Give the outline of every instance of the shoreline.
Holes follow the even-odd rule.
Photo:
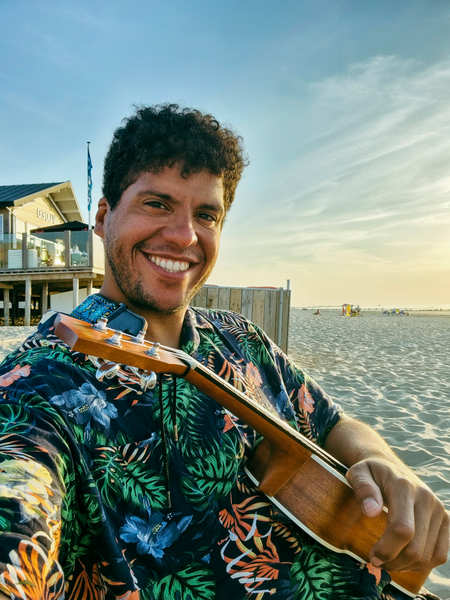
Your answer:
[[[450,309],[445,309],[409,308],[402,308],[409,316],[420,317],[450,317]],[[335,306],[319,306],[307,307],[301,307],[291,306],[291,310],[297,311],[301,311],[305,314],[319,310],[323,313],[337,313],[340,317],[342,312],[341,307]],[[383,316],[382,311],[384,309],[376,308],[367,308],[361,307],[361,316]],[[17,317],[13,326],[12,322],[9,326],[5,326],[3,316],[0,315],[0,329],[4,327],[25,327],[24,322],[24,317]],[[32,315],[31,320],[30,327],[37,327],[42,316]]]
[[[419,317],[423,316],[440,317],[450,317],[450,310],[416,309],[402,309],[410,315]],[[306,314],[310,311],[314,312],[318,309],[324,313],[337,313],[341,316],[341,309],[339,308],[317,306],[312,308],[295,307],[291,307],[291,310],[295,310],[302,311]],[[366,309],[361,306],[361,315],[382,316],[382,311],[378,309]]]

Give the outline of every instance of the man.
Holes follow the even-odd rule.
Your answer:
[[[243,462],[261,439],[253,430],[183,380],[163,375],[154,389],[142,391],[137,377],[126,369],[115,378],[98,382],[90,358],[70,350],[54,335],[54,314],[49,313],[31,338],[5,361],[0,372],[0,587],[2,598],[51,599],[168,599],[283,598],[404,598],[389,585],[387,570],[424,570],[447,560],[449,519],[440,501],[397,458],[371,428],[349,418],[257,328],[235,313],[188,308],[189,301],[209,276],[217,258],[222,228],[245,163],[240,139],[208,115],[171,105],[141,108],[116,131],[105,162],[103,197],[99,203],[95,231],[104,241],[106,257],[105,280],[100,294],[89,297],[72,314],[92,324],[104,316],[113,323],[122,303],[148,321],[147,339],[183,350],[258,400],[350,467],[348,478],[366,516],[376,516],[382,511],[383,497],[390,510],[387,530],[370,551],[371,565],[362,565],[346,555],[335,555],[310,538],[276,509],[243,473]]]

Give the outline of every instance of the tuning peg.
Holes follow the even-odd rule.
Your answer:
[[[138,335],[131,338],[133,342],[139,344],[143,344],[145,339],[146,332],[145,330],[141,330],[138,334]]]
[[[107,338],[106,341],[108,343],[115,346],[120,347],[121,345],[122,333],[118,331],[115,331],[111,338]]]
[[[145,352],[149,357],[153,357],[158,358],[158,352],[160,345],[160,344],[156,342],[157,343],[153,343],[151,347],[147,350]]]
[[[107,330],[107,319],[106,317],[102,317],[93,325],[92,326],[93,328],[99,331],[104,332]]]
[[[141,388],[144,392],[155,387],[157,382],[157,377],[155,373],[151,372],[147,375],[141,375],[140,380],[140,384]]]
[[[119,365],[115,363],[110,362],[104,363],[97,369],[96,374],[96,379],[102,382],[104,378],[111,379],[118,375],[119,370]]]

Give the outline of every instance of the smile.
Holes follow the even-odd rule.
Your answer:
[[[155,256],[148,255],[149,259],[158,266],[168,272],[172,273],[176,273],[185,271],[190,267],[190,263],[182,261],[175,261],[169,260]]]

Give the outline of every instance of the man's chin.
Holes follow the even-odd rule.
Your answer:
[[[152,312],[167,315],[174,315],[186,309],[189,304],[191,298],[184,298],[174,302],[174,299],[164,300],[156,298],[144,297],[142,295],[138,295],[138,297],[135,296],[132,303],[136,311]]]
[[[189,302],[181,304],[175,307],[165,306],[163,305],[159,306],[159,305],[152,309],[154,313],[155,312],[166,315],[174,315],[179,313],[184,310],[185,310],[189,303]]]

